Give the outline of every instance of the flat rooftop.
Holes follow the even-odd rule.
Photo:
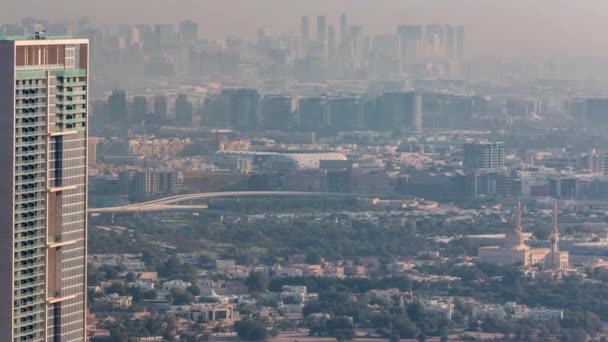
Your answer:
[[[65,36],[43,36],[44,38],[37,37],[34,35],[0,35],[0,41],[13,41],[34,40],[47,40],[68,39],[72,39],[75,37]]]
[[[44,36],[28,35],[10,36],[0,35],[0,42],[13,42],[14,45],[19,46],[36,46],[51,45],[74,44],[87,44],[90,40],[87,38],[77,38],[66,36]]]

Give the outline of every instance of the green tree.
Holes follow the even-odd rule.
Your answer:
[[[239,321],[234,324],[234,329],[239,337],[240,338],[247,341],[264,341],[267,337],[267,331],[265,326],[263,322],[255,320],[248,319],[244,319]]]
[[[393,328],[396,334],[401,338],[408,339],[414,338],[419,335],[419,330],[416,325],[405,317],[397,318],[393,323]]]
[[[171,296],[173,300],[173,304],[176,305],[186,305],[192,303],[194,299],[194,297],[191,293],[183,291],[173,290],[171,294]]]
[[[312,251],[305,255],[305,263],[309,264],[310,265],[317,265],[321,263],[321,255],[316,251]]]
[[[198,296],[201,294],[201,290],[200,289],[197,285],[193,284],[189,286],[186,291],[194,296]]]
[[[353,324],[351,319],[347,317],[333,317],[327,321],[327,333],[332,336],[336,337],[336,339],[340,341],[349,340],[353,339],[356,335],[354,329]]]
[[[135,281],[136,280],[136,276],[134,272],[128,272],[126,276],[126,281],[130,283]]]
[[[246,281],[248,288],[250,293],[256,293],[267,292],[269,284],[269,279],[266,273],[262,272],[252,272],[248,277]]]

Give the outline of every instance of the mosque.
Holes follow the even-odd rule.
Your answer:
[[[533,248],[526,245],[524,239],[523,228],[521,222],[521,204],[519,200],[516,207],[515,223],[513,229],[506,234],[503,246],[484,247],[480,247],[478,260],[484,263],[500,265],[518,265],[526,267],[533,266],[539,266],[557,271],[567,269],[569,261],[569,253],[566,251],[560,251],[558,246],[559,236],[557,221],[557,205],[555,200],[553,203],[553,225],[550,239],[551,243],[550,248]]]

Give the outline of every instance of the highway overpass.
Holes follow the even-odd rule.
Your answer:
[[[365,197],[367,198],[378,197],[373,195],[350,194],[344,193],[308,192],[280,191],[229,191],[227,192],[213,192],[190,194],[173,196],[149,201],[140,203],[111,207],[88,208],[88,213],[126,213],[176,211],[201,211],[207,209],[207,205],[181,205],[180,203],[207,199],[233,197],[308,197],[339,198],[356,198]]]

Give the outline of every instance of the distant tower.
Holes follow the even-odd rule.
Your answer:
[[[329,25],[327,33],[327,45],[328,55],[331,56],[335,55],[336,49],[336,31],[334,26],[333,25]]]
[[[308,44],[310,40],[310,26],[309,17],[305,16],[301,18],[301,36],[303,48],[305,49]]]
[[[524,244],[524,240],[523,229],[521,221],[521,203],[519,199],[516,206],[515,220],[513,229],[506,234],[505,239],[505,243],[506,247],[514,249],[526,249],[526,245]]]
[[[326,17],[324,16],[318,16],[317,19],[317,41],[323,45],[324,46],[326,45],[327,33]]]
[[[560,267],[559,262],[556,262],[556,257],[558,257],[559,247],[558,248],[559,236],[557,218],[557,201],[553,199],[552,220],[552,229],[550,238],[551,244],[551,268],[555,271]]]
[[[340,23],[340,47],[343,51],[344,50],[348,44],[348,20],[346,14],[342,14],[341,16]]]

